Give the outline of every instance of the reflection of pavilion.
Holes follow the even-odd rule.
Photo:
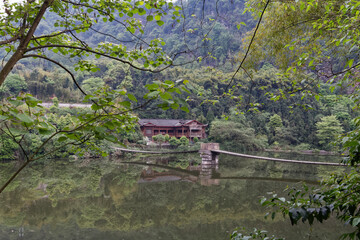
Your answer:
[[[211,168],[208,166],[203,166],[189,166],[186,170],[180,171],[175,170],[177,169],[169,169],[161,172],[154,170],[152,166],[148,166],[148,168],[142,171],[139,183],[161,182],[178,181],[185,181],[194,183],[199,181],[201,185],[207,186],[214,185],[219,185],[220,181],[219,179],[212,179],[212,176],[217,173],[215,167]]]

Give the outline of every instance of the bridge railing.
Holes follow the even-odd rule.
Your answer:
[[[320,162],[308,161],[294,160],[286,159],[274,158],[259,156],[244,154],[220,150],[220,146],[219,143],[201,143],[200,150],[184,151],[170,151],[166,152],[162,151],[152,151],[134,150],[122,148],[114,148],[116,149],[125,152],[139,153],[154,154],[173,154],[192,153],[199,152],[202,159],[202,165],[218,165],[219,161],[219,154],[225,154],[245,158],[257,159],[262,160],[280,162],[286,163],[305,164],[316,165],[339,166],[348,166],[342,163]]]

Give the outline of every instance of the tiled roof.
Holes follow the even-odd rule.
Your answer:
[[[164,126],[180,126],[188,123],[195,120],[191,120],[173,119],[141,119],[140,118],[139,123],[141,126],[147,125]]]

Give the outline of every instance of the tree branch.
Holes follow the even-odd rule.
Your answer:
[[[330,75],[323,74],[323,76],[328,77],[326,78],[331,78],[331,77],[340,75],[352,70],[360,66],[360,63],[359,63],[355,65],[350,68],[348,68],[342,71],[335,73],[331,72],[333,73]]]
[[[171,66],[173,64],[170,64],[167,66],[161,69],[155,70],[143,68],[136,66],[132,63],[128,61],[115,57],[109,55],[105,53],[100,52],[87,48],[76,46],[62,45],[56,44],[53,44],[49,45],[45,45],[29,48],[24,51],[27,52],[34,51],[40,49],[55,47],[62,48],[67,48],[80,50],[95,54],[121,62],[130,66],[138,70],[151,72],[153,73],[157,73],[162,71],[167,68]]]
[[[2,85],[5,80],[5,79],[11,71],[17,62],[21,59],[24,54],[27,47],[32,38],[34,33],[38,26],[47,9],[52,3],[55,0],[44,0],[44,1],[39,10],[39,11],[34,20],[26,35],[21,39],[16,51],[11,57],[0,72],[0,86]]]
[[[36,58],[41,58],[51,62],[57,65],[66,71],[71,77],[73,81],[77,87],[81,92],[82,94],[86,96],[87,95],[84,91],[80,86],[76,80],[74,75],[72,74],[70,70],[69,70],[64,66],[58,62],[44,56],[40,55],[32,54],[27,54],[29,55],[24,55],[23,58],[27,58],[31,57]]]
[[[22,137],[20,141],[16,141],[16,137],[14,136],[6,123],[4,124],[6,128],[8,131],[8,133],[1,129],[1,131],[12,138],[13,141],[18,145],[25,156],[27,161],[28,159],[29,161],[28,155],[22,145],[21,142],[23,140],[24,136],[23,134]]]
[[[124,27],[125,27],[128,32],[133,36],[148,46],[149,46],[149,44],[141,38],[137,36],[129,30],[127,26],[122,22],[115,18],[111,16],[110,15],[110,14],[104,11],[103,10],[96,7],[85,4],[77,3],[67,0],[61,0],[64,2],[77,6],[85,7],[90,8],[97,11],[102,14],[109,17],[112,20],[120,24]]]
[[[71,29],[64,30],[60,32],[52,34],[39,36],[38,37],[34,37],[30,40],[36,40],[44,38],[50,38],[54,37],[67,33],[72,32],[77,30],[81,30],[85,28],[84,26],[83,28],[79,28]]]
[[[17,36],[13,36],[12,38],[6,40],[0,41],[0,45],[3,45],[8,44],[14,42],[19,39],[20,35],[15,35]]]
[[[127,43],[129,42],[133,42],[136,40],[130,40],[124,41],[126,40],[121,40],[110,34],[104,33],[97,30],[91,27],[90,28],[91,30],[102,35],[111,37],[112,38],[119,42]]]
[[[267,0],[267,1],[263,10],[261,13],[259,20],[253,34],[249,44],[246,51],[245,55],[240,63],[239,67],[237,69],[233,75],[230,81],[225,90],[226,93],[228,89],[232,83],[236,75],[243,66],[242,66],[246,59],[250,50],[252,44],[255,38],[257,32],[261,23],[263,16],[270,2],[270,0]]]
[[[20,172],[30,163],[29,161],[25,161],[25,162],[8,180],[0,189],[0,193],[2,193],[5,188],[9,185]]]

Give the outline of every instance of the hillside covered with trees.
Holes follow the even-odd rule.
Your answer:
[[[165,40],[164,51],[168,53],[181,53],[190,51],[174,59],[182,66],[172,67],[158,73],[154,73],[138,70],[116,60],[87,57],[88,64],[95,67],[90,71],[74,71],[76,81],[85,93],[92,93],[99,87],[107,86],[111,89],[125,89],[140,101],[145,102],[146,86],[157,80],[162,81],[179,79],[188,81],[187,87],[190,93],[184,92],[180,97],[186,100],[190,111],[175,110],[171,108],[165,111],[155,102],[148,107],[134,112],[141,118],[196,119],[209,125],[208,133],[210,140],[218,141],[227,149],[233,149],[240,145],[242,150],[255,150],[267,148],[279,148],[305,150],[315,149],[330,150],[338,150],[331,143],[337,135],[354,129],[353,119],[358,115],[353,111],[354,105],[347,95],[352,88],[341,88],[330,90],[331,86],[326,79],[318,80],[315,72],[306,72],[306,78],[313,79],[311,84],[304,84],[312,94],[297,92],[276,102],[280,92],[293,87],[290,82],[281,76],[280,65],[275,58],[267,58],[258,63],[256,69],[250,71],[250,76],[242,72],[235,76],[236,85],[230,97],[223,94],[229,89],[229,81],[232,77],[240,51],[245,47],[242,42],[246,39],[248,31],[254,27],[256,22],[250,13],[243,14],[246,1],[222,1],[221,4],[214,1],[207,1],[205,7],[197,1],[188,1],[183,8],[184,20],[179,24],[169,16],[162,16],[163,26],[159,29],[154,27],[155,21],[147,21],[146,15],[140,16],[141,21],[147,22],[143,30],[143,41],[160,37]],[[22,91],[30,93],[44,102],[50,102],[53,97],[57,97],[60,102],[83,102],[83,95],[66,71],[49,61],[29,58],[17,64],[11,74],[0,88],[0,94],[2,98],[15,95]],[[142,46],[131,34],[125,35],[118,28],[116,21],[104,21],[89,31],[79,34],[79,39],[86,39],[86,44],[95,46],[103,41],[131,39],[129,47],[136,49]],[[36,33],[40,35],[53,30],[53,25],[59,20],[50,13],[39,26]],[[69,68],[74,70],[73,60],[68,60],[54,51],[50,51],[48,56]],[[208,31],[208,40],[198,43],[203,31]],[[102,32],[119,32],[116,36],[100,34]],[[318,102],[312,95],[323,96]],[[227,133],[230,125],[233,130]],[[191,50],[188,46],[197,46]],[[184,65],[188,61],[192,62]]]

